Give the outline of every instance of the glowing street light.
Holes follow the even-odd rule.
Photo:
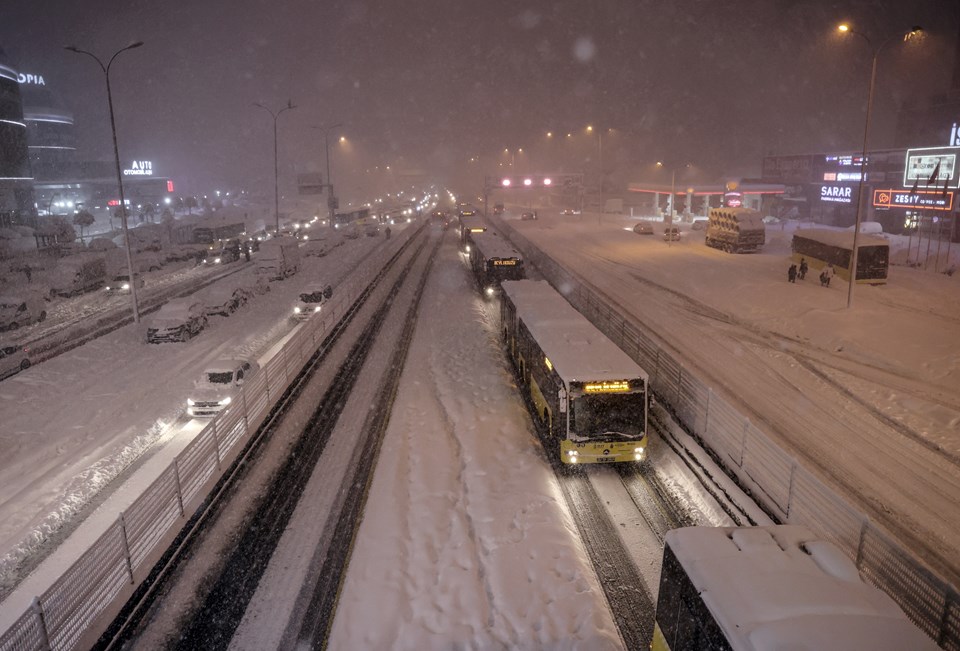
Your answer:
[[[108,99],[108,103],[115,157],[116,171],[120,198],[119,203],[122,227],[126,252],[127,266],[130,279],[131,296],[134,322],[139,324],[139,316],[137,290],[135,279],[136,272],[132,263],[127,220],[127,211],[122,182],[122,176],[118,146],[114,112],[109,74],[112,64],[119,54],[127,50],[137,48],[143,45],[143,41],[136,41],[115,52],[109,60],[106,67],[98,57],[90,52],[80,49],[73,45],[65,46],[67,50],[89,56],[95,60],[105,74]]]
[[[853,289],[856,282],[858,258],[858,243],[861,225],[863,194],[863,185],[866,174],[866,163],[868,136],[871,119],[878,59],[881,50],[889,43],[898,38],[902,38],[904,42],[922,36],[923,30],[918,25],[905,32],[897,32],[886,39],[874,50],[869,84],[867,108],[861,155],[861,165],[855,217],[855,223],[847,301],[847,309],[851,308],[853,300]],[[837,26],[838,32],[854,34],[864,39],[868,46],[872,48],[873,44],[867,36],[852,29],[849,25],[844,23]]]

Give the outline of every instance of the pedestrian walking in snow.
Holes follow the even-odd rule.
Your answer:
[[[829,262],[823,271],[824,283],[826,287],[830,287],[830,282],[835,273],[834,267]]]
[[[788,282],[795,283],[797,275],[797,267],[795,264],[791,264],[788,270]]]
[[[801,259],[798,271],[798,276],[800,280],[804,280],[806,274],[808,270],[808,265],[805,258],[801,258]]]

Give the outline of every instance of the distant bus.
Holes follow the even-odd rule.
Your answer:
[[[834,651],[886,649],[937,650],[936,644],[913,625],[891,597],[863,580],[853,562],[837,547],[795,524],[757,527],[693,527],[674,529],[666,534],[651,651],[742,650],[773,649],[812,649]]]
[[[461,251],[469,253],[468,245],[470,234],[481,233],[487,230],[487,226],[481,215],[460,215],[458,218],[458,231],[460,247]]]
[[[214,244],[219,243],[225,240],[240,238],[246,235],[246,228],[244,223],[232,223],[209,226],[196,226],[193,230],[193,240],[195,243],[210,244]]]
[[[469,237],[469,256],[472,270],[480,291],[487,297],[500,293],[502,282],[506,280],[520,280],[525,278],[523,259],[519,252],[497,232],[489,230],[483,232],[471,233]]]
[[[548,454],[559,454],[562,462],[568,464],[643,461],[646,457],[649,395],[648,374],[573,307],[545,281],[502,281],[501,308],[501,326],[505,347],[518,379],[517,385],[528,399],[535,419],[545,433],[544,443]]]
[[[832,264],[838,276],[848,281],[851,279],[851,264],[854,232],[850,231],[835,231],[824,229],[803,229],[795,232],[792,241],[792,259],[798,262],[804,257],[811,268],[819,270],[828,264]],[[856,282],[868,284],[883,284],[887,282],[889,262],[889,244],[883,237],[860,233],[858,240],[858,251]]]
[[[364,226],[370,223],[376,223],[376,217],[371,217],[369,208],[363,208],[352,211],[334,214],[334,228],[343,228],[351,224],[355,224],[358,226]]]

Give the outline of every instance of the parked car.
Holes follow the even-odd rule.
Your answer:
[[[238,287],[233,285],[221,284],[207,288],[200,296],[204,309],[204,313],[207,317],[214,315],[228,316],[244,305],[253,295],[253,291],[244,287]]]
[[[158,343],[176,341],[187,341],[201,331],[207,324],[207,319],[202,302],[192,298],[173,299],[162,306],[152,318],[147,328],[147,343]]]
[[[31,363],[28,349],[22,346],[4,343],[0,343],[0,379],[4,378],[24,370],[30,367]]]
[[[257,373],[260,367],[257,362],[244,358],[220,359],[206,368],[187,399],[187,414],[196,417],[211,417],[216,415],[231,403],[239,393],[244,383]]]
[[[321,283],[311,283],[306,286],[299,295],[298,300],[293,309],[293,318],[300,320],[304,320],[321,311],[323,304],[332,297],[332,288],[329,284],[325,285]]]
[[[105,285],[104,290],[111,293],[130,293],[131,289],[130,276],[125,270],[117,275]],[[145,285],[142,275],[135,275],[137,288],[141,288]]]
[[[12,330],[38,322],[44,321],[47,315],[45,301],[40,297],[30,294],[23,295],[10,295],[0,296],[0,330]]]
[[[679,227],[675,226],[667,226],[664,231],[664,235],[663,237],[664,241],[680,241],[680,231]]]
[[[521,220],[535,220],[538,218],[536,212],[527,211],[521,214]]]
[[[691,225],[691,230],[705,230],[708,223],[708,219],[699,218],[701,219],[694,219]]]
[[[648,235],[654,235],[654,230],[652,224],[648,222],[641,221],[636,224],[633,228],[633,232],[637,234]]]

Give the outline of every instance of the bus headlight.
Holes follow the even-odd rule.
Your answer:
[[[321,311],[321,306],[317,306],[314,308],[314,312],[316,313]]]
[[[492,296],[494,293],[494,289],[491,287],[487,287],[485,291],[488,296]]]
[[[645,447],[638,447],[634,449],[635,460],[642,461],[645,457]]]
[[[188,406],[193,406],[195,405],[195,401],[190,398],[189,397],[186,401]]]
[[[577,463],[579,453],[575,450],[568,450],[567,452],[569,463]]]
[[[225,406],[229,405],[232,401],[232,398],[228,396],[218,402],[221,406]]]
[[[301,308],[298,306],[294,308],[294,313],[296,314],[300,314],[301,312]]]

